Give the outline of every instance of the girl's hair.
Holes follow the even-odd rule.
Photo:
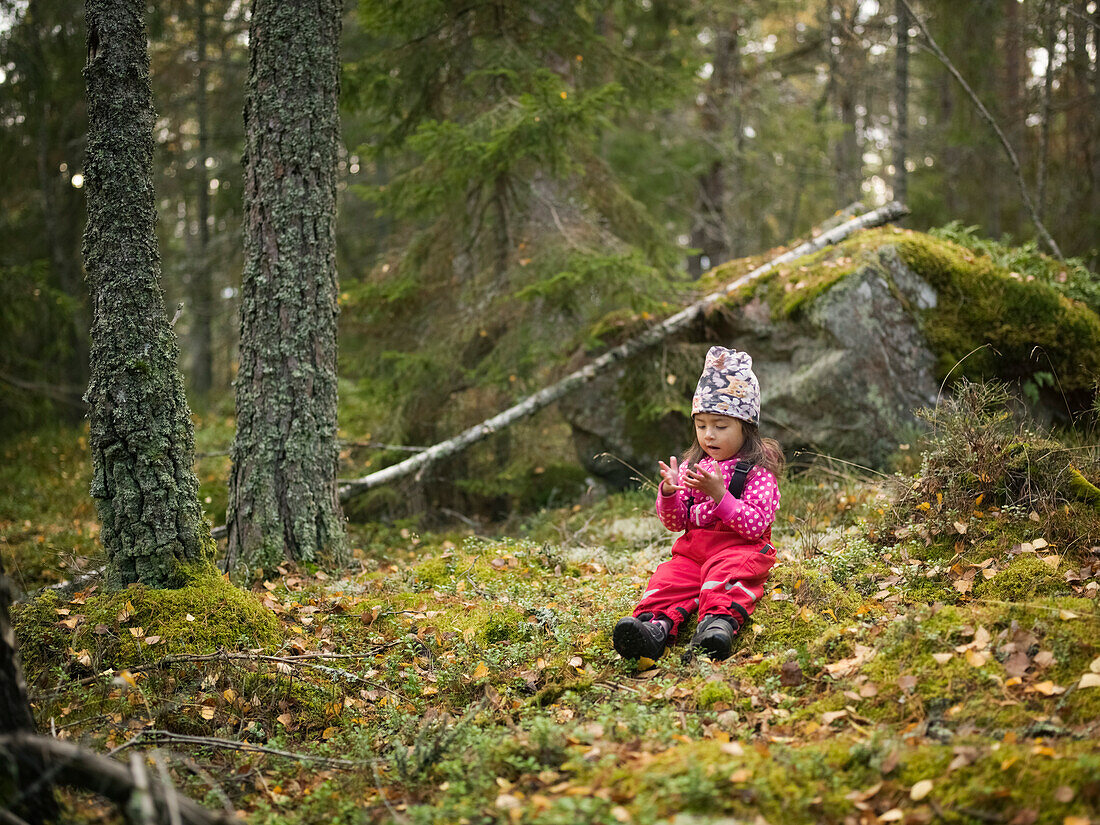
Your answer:
[[[741,425],[744,442],[739,454],[739,458],[764,467],[778,478],[782,473],[785,466],[785,458],[780,444],[774,439],[760,436],[758,425],[737,418]],[[696,437],[693,443],[684,453],[681,460],[684,465],[695,465],[705,454]]]

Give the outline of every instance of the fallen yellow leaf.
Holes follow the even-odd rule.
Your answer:
[[[913,785],[910,791],[910,798],[914,801],[919,801],[927,797],[933,788],[933,784],[932,780],[925,779],[919,781]]]
[[[474,679],[482,679],[489,675],[489,669],[484,662],[480,662],[474,671],[473,676]]]
[[[1094,673],[1090,672],[1083,675],[1078,684],[1078,689],[1093,687],[1100,687],[1100,673]]]
[[[989,660],[989,654],[974,650],[967,650],[965,654],[966,661],[973,667],[978,668],[984,666]]]
[[[1066,688],[1057,685],[1050,680],[1046,680],[1035,684],[1028,688],[1026,692],[1036,692],[1048,696],[1065,693]]]

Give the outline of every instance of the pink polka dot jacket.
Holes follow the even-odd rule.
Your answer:
[[[741,499],[735,498],[727,489],[723,498],[717,504],[706,494],[686,488],[668,496],[658,492],[655,510],[662,523],[672,532],[697,527],[715,529],[730,529],[750,539],[759,539],[769,531],[780,503],[780,494],[775,476],[763,466],[756,466],[748,473]],[[720,462],[706,456],[698,462],[699,467],[713,473],[716,466],[720,469],[727,488],[738,459],[736,456]],[[687,467],[681,465],[678,483],[682,484]]]

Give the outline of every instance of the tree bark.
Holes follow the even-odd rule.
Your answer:
[[[1041,16],[1045,50],[1047,56],[1041,100],[1040,123],[1040,135],[1037,162],[1036,201],[1036,212],[1042,220],[1045,212],[1047,175],[1049,156],[1053,91],[1053,70],[1057,12],[1051,0],[1044,0],[1041,10]]]
[[[17,641],[9,616],[11,600],[8,581],[0,557],[0,736],[15,734],[34,734],[36,729],[17,652]],[[21,762],[0,749],[0,805],[29,823],[37,823],[57,817],[57,805],[50,786],[28,793],[24,792],[43,772],[43,761],[33,754],[27,754]],[[17,795],[26,795],[19,801],[15,802]]]
[[[84,240],[84,256],[93,309],[90,382],[86,397],[90,407],[90,445],[93,462],[92,492],[102,526],[100,537],[108,557],[107,582],[116,589],[138,582],[154,587],[176,587],[187,581],[189,569],[210,562],[214,547],[198,498],[198,483],[193,470],[193,427],[178,366],[178,344],[166,314],[160,280],[152,180],[153,123],[143,3],[138,0],[86,0],[88,58],[84,71],[89,112],[88,146],[85,169],[88,217]]]
[[[733,14],[727,22],[716,26],[715,49],[711,75],[702,108],[700,121],[704,140],[719,154],[699,178],[694,222],[689,243],[700,251],[688,258],[688,273],[694,279],[700,277],[704,271],[729,259],[733,253],[726,213],[726,193],[730,176],[735,174],[736,158],[725,157],[721,147],[728,141],[738,147],[742,139],[742,125],[740,113],[741,77],[739,39],[740,17]]]
[[[852,64],[855,54],[860,48],[858,43],[853,43],[852,23],[845,4],[831,1],[828,5],[829,27],[828,49],[831,83],[836,95],[837,112],[842,128],[840,136],[834,147],[834,165],[838,205],[851,203],[860,199],[862,178],[862,160],[859,140],[856,107],[856,70]]]
[[[236,387],[237,424],[227,517],[229,542],[227,568],[272,568],[285,558],[339,565],[348,558],[345,522],[336,493],[337,449],[336,323],[338,286],[335,259],[335,227],[341,1],[325,0],[312,5],[255,0],[250,25],[250,71],[246,104],[245,245],[246,262],[242,285],[240,358]]]
[[[214,310],[214,300],[209,245],[209,185],[206,161],[209,156],[209,124],[207,100],[208,67],[207,54],[208,40],[207,36],[205,0],[195,0],[196,16],[196,123],[198,131],[198,156],[196,166],[196,190],[198,221],[198,252],[192,286],[192,307],[193,317],[191,341],[192,357],[192,386],[197,395],[205,397],[213,386],[213,362],[212,321]]]
[[[895,96],[896,121],[894,140],[894,157],[893,196],[895,200],[905,203],[907,199],[907,172],[906,165],[908,144],[909,32],[910,21],[905,5],[898,0],[895,5],[896,23]]]
[[[663,340],[673,333],[690,325],[716,303],[746,284],[777,267],[830,245],[861,229],[881,225],[907,214],[907,208],[895,201],[880,208],[851,219],[819,235],[813,239],[777,257],[605,353],[589,364],[519,402],[503,412],[443,442],[436,444],[413,457],[363,477],[345,482],[340,489],[340,499],[345,500],[373,488],[416,473],[421,473],[436,462],[455,454],[545,407],[591,380],[613,365]]]

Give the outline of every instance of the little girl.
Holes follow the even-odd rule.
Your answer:
[[[771,528],[780,498],[776,480],[785,462],[778,442],[758,435],[760,389],[749,354],[721,347],[710,348],[691,404],[696,440],[682,458],[659,463],[661,479],[656,505],[657,515],[670,531],[686,530],[672,546],[672,558],[657,567],[632,617],[621,619],[613,630],[613,645],[622,657],[658,659],[683,622],[698,608],[701,619],[690,644],[718,661],[730,655],[733,639],[754,610],[775,560],[775,549],[770,542]]]

